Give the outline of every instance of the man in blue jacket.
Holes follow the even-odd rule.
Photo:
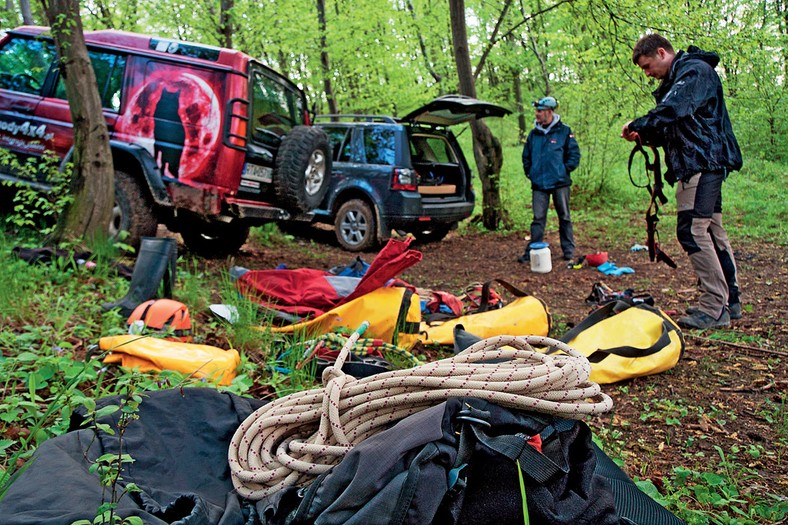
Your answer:
[[[678,324],[685,328],[703,329],[730,325],[730,318],[737,319],[742,315],[734,254],[722,223],[722,184],[731,170],[739,170],[742,165],[742,156],[728,116],[720,80],[714,69],[719,62],[719,56],[692,46],[676,53],[668,40],[657,34],[650,34],[640,38],[633,51],[633,61],[648,76],[662,81],[653,94],[658,105],[646,115],[624,125],[622,138],[664,148],[668,170],[665,177],[670,184],[676,184],[677,224],[677,238],[688,255],[699,282],[700,293],[698,306],[687,309],[687,316],[679,319]]]
[[[530,260],[530,248],[531,244],[543,241],[547,212],[551,196],[559,219],[559,229],[560,241],[564,259],[569,261],[573,258],[575,247],[569,204],[571,182],[570,173],[578,167],[580,159],[580,152],[578,144],[570,128],[560,120],[560,116],[554,112],[559,106],[555,98],[547,96],[533,103],[536,117],[534,129],[529,132],[522,154],[523,167],[526,176],[531,182],[533,219],[530,232],[531,238],[523,256],[518,258],[518,262],[525,263]]]

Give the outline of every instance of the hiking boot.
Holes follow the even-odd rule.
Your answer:
[[[568,261],[572,261],[573,259],[573,254],[566,254],[566,252],[563,256],[563,260]]]
[[[736,303],[728,304],[729,315],[731,320],[737,320],[742,318],[742,307],[740,302]],[[685,310],[687,314],[692,315],[700,311],[697,307],[689,307]]]
[[[715,319],[703,312],[699,310],[688,316],[680,318],[678,321],[678,325],[683,328],[697,329],[704,330],[709,328],[726,327],[730,325],[730,315],[726,307],[719,318]]]
[[[526,264],[530,262],[530,257],[528,253],[526,253],[519,257],[518,256],[517,262],[521,264]]]

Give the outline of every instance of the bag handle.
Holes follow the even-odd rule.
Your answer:
[[[567,344],[583,331],[600,322],[610,317],[631,307],[632,306],[623,301],[612,301],[597,309],[589,315],[564,335],[559,340]],[[549,353],[553,353],[557,351],[555,348],[552,348]]]
[[[662,332],[656,342],[648,348],[640,348],[628,345],[605,349],[599,349],[588,356],[589,362],[594,363],[600,362],[609,355],[616,355],[630,358],[643,357],[660,352],[671,343],[670,334],[679,330],[666,319],[660,310],[645,304],[631,305],[623,301],[611,302],[596,310],[558,340],[568,344],[583,331],[609,317],[633,307],[649,311],[662,319]],[[679,331],[679,336],[681,343],[681,353],[683,356],[684,342]],[[553,348],[547,353],[555,353],[557,349]]]
[[[479,308],[476,313],[486,312],[489,308],[490,287],[494,283],[498,283],[507,291],[514,296],[518,298],[528,296],[529,294],[521,290],[507,281],[498,278],[487,281],[482,285],[482,289]]]

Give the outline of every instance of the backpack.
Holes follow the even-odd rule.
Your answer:
[[[631,524],[673,525],[681,522],[645,494],[592,443],[590,428],[583,422],[502,407],[477,398],[451,398],[445,402],[409,416],[387,430],[368,438],[352,449],[340,463],[304,488],[286,488],[256,504],[260,519],[264,525],[349,524],[379,525],[388,524],[485,525],[523,524],[525,506],[531,523],[547,525],[570,524],[606,525]],[[615,495],[609,478],[615,480],[621,497]]]

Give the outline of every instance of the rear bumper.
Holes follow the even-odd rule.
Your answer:
[[[381,221],[385,222],[387,228],[401,229],[405,230],[428,229],[435,225],[449,224],[456,223],[470,216],[473,211],[474,203],[465,201],[423,203],[420,196],[416,195],[413,199],[405,199],[404,205],[400,208],[396,214],[388,214],[381,210]]]

